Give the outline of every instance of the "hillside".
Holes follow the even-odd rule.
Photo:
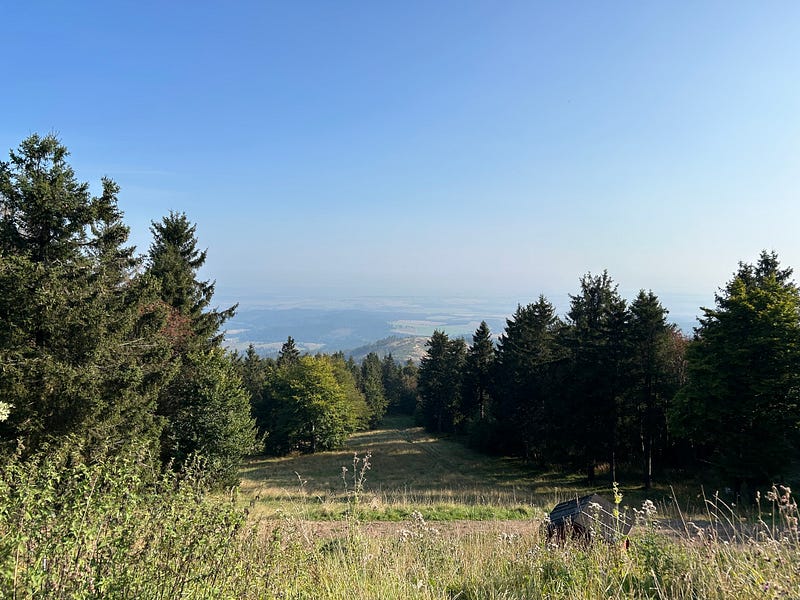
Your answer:
[[[420,361],[425,354],[426,350],[425,345],[428,338],[420,336],[413,336],[405,337],[391,336],[372,343],[350,350],[343,352],[347,356],[351,356],[358,362],[364,359],[368,354],[373,352],[382,358],[390,353],[397,362],[403,363],[410,359],[416,363]]]
[[[428,519],[516,519],[542,515],[556,501],[587,492],[580,476],[552,475],[532,472],[516,460],[485,455],[471,450],[458,441],[433,435],[414,425],[409,417],[391,417],[386,419],[383,428],[353,435],[342,450],[277,458],[258,457],[248,460],[242,470],[241,494],[245,501],[253,501],[257,513],[269,516],[294,510],[309,519],[340,519],[346,507],[347,492],[353,490],[354,456],[363,457],[370,453],[369,466],[362,486],[367,520],[390,520],[406,518],[413,510],[420,510]],[[342,478],[342,467],[347,468],[347,483]],[[355,467],[359,470],[363,464],[359,460]]]

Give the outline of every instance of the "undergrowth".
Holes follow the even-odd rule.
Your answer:
[[[629,544],[548,539],[544,525],[516,533],[508,523],[457,533],[415,511],[379,535],[370,533],[364,484],[369,458],[355,458],[353,471],[344,471],[349,501],[345,527],[335,534],[321,534],[310,522],[292,516],[274,520],[255,519],[230,496],[207,496],[201,475],[191,470],[179,476],[147,470],[145,458],[133,454],[90,465],[72,464],[68,455],[54,456],[30,462],[8,461],[0,473],[0,598],[94,598],[395,599],[420,598],[424,599],[649,598],[788,598],[800,596],[797,509],[789,488],[776,487],[760,496],[760,516],[742,521],[735,508],[713,497],[707,500],[707,519],[667,523],[657,514],[658,506],[645,502],[634,514],[638,522],[628,539]]]

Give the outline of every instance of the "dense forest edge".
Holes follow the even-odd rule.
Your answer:
[[[644,289],[627,302],[608,273],[583,275],[566,314],[560,317],[545,296],[518,308],[498,335],[482,322],[469,343],[436,330],[419,365],[370,352],[359,362],[341,353],[303,355],[289,336],[276,359],[260,357],[252,346],[243,354],[224,350],[222,329],[237,307],[213,307],[214,283],[197,278],[207,256],[186,213],[172,212],[151,223],[152,243],[143,256],[128,244],[129,232],[117,203],[119,186],[105,178],[96,197],[76,176],[58,137],[31,135],[0,167],[0,596],[19,597],[261,597],[308,596],[320,580],[328,581],[349,559],[386,553],[353,529],[334,550],[304,544],[286,523],[264,534],[234,499],[244,457],[314,454],[343,448],[351,434],[377,429],[388,415],[408,415],[433,435],[449,437],[485,454],[516,457],[529,469],[580,472],[587,489],[618,482],[621,472],[634,475],[646,491],[660,478],[711,480],[730,487],[735,502],[754,503],[766,489],[793,544],[797,544],[797,509],[785,484],[796,475],[800,445],[798,398],[800,384],[800,291],[774,251],[762,251],[755,264],[741,263],[704,313],[691,339],[673,325],[655,293]],[[542,554],[548,541],[482,540],[502,557],[533,552],[526,560],[498,570],[477,544],[458,550],[480,567],[469,573],[448,570],[448,545],[421,518],[413,521],[408,544],[391,548],[415,566],[418,596],[455,586],[449,597],[488,597],[480,568],[497,573],[491,593],[551,585],[562,573],[598,592],[605,583],[581,573],[581,564],[564,554],[560,566]],[[640,556],[626,585],[713,597],[712,576],[687,582],[677,574],[703,564],[702,554],[677,553],[659,537],[650,537],[650,554]],[[370,590],[388,579],[372,566],[357,575]],[[584,549],[612,577],[615,557]],[[736,558],[721,551],[704,564],[723,570]],[[410,597],[412,580],[396,580],[396,597]],[[524,574],[532,561],[542,561],[536,580]],[[763,590],[763,580],[736,589]],[[231,493],[232,502],[219,502],[220,490]],[[785,559],[785,546],[769,550]],[[452,580],[438,581],[437,569]]]

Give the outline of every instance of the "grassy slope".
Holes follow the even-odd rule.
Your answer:
[[[472,519],[516,519],[542,515],[560,500],[595,491],[611,497],[609,484],[590,490],[581,475],[573,474],[535,472],[513,459],[486,456],[468,449],[457,441],[433,436],[403,417],[387,418],[383,428],[354,435],[344,449],[324,453],[277,458],[252,458],[243,467],[241,491],[243,501],[251,503],[257,514],[273,517],[277,512],[292,512],[310,519],[341,519],[347,508],[347,500],[354,487],[354,454],[360,458],[370,453],[371,469],[366,472],[359,504],[362,520],[404,520],[417,509],[429,520]],[[646,495],[632,486],[623,487],[627,500],[639,505]],[[662,488],[647,495],[657,501],[669,498],[669,489]],[[348,468],[346,485],[342,477],[342,467]]]

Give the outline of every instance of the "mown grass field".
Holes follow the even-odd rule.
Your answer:
[[[601,477],[596,487],[589,488],[582,474],[537,471],[515,459],[487,456],[469,449],[456,440],[435,436],[414,425],[409,417],[388,417],[381,428],[353,435],[345,447],[337,451],[277,458],[251,458],[242,468],[241,502],[248,505],[255,516],[271,518],[288,515],[311,520],[334,520],[346,518],[351,510],[354,488],[359,487],[358,510],[360,520],[397,521],[407,519],[413,511],[419,511],[426,520],[515,520],[541,519],[557,502],[594,492],[612,498],[611,482]],[[643,500],[650,499],[666,514],[678,517],[671,485],[663,481],[647,493],[632,476],[629,481],[621,480],[624,505],[639,506]],[[692,514],[703,513],[699,487],[689,493],[685,482],[679,486],[680,504]],[[360,482],[359,474],[368,455],[369,466]]]

